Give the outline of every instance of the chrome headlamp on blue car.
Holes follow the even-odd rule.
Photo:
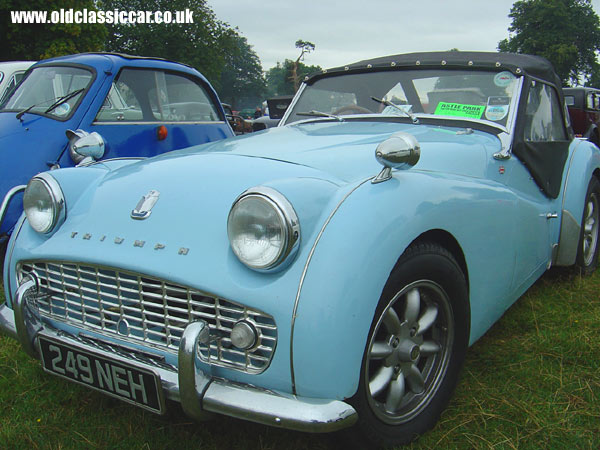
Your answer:
[[[468,348],[552,265],[578,265],[584,275],[595,271],[600,250],[600,149],[586,140],[574,139],[566,118],[560,82],[549,63],[540,57],[499,53],[441,52],[398,55],[365,61],[312,75],[298,92],[279,126],[251,136],[234,138],[142,160],[108,160],[35,176],[25,194],[26,221],[21,221],[11,239],[4,268],[6,303],[0,307],[0,327],[15,339],[51,373],[161,414],[168,399],[180,402],[187,415],[200,420],[212,412],[279,427],[314,432],[329,432],[356,425],[357,434],[383,447],[406,443],[433,427],[452,395]],[[133,119],[142,112],[124,108],[115,115],[103,108],[105,120]],[[190,104],[171,102],[169,111],[179,116]]]
[[[233,251],[240,261],[251,269],[260,270],[270,270],[290,261],[298,247],[300,236],[300,224],[294,208],[282,194],[271,188],[262,186],[247,190],[235,200],[228,217],[227,228],[229,240]]]
[[[57,181],[48,173],[41,173],[30,180],[24,193],[23,200],[23,206],[25,214],[30,225],[36,232],[43,234],[47,234],[51,232],[65,220],[66,214],[66,208],[65,199],[61,188]]]

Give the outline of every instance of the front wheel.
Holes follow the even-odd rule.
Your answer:
[[[581,224],[581,228],[576,263],[580,270],[582,275],[587,276],[594,272],[598,264],[600,227],[600,182],[593,176],[587,190],[583,215]]]
[[[359,416],[357,428],[370,443],[386,446],[406,444],[433,426],[448,403],[457,381],[468,343],[470,325],[467,288],[464,274],[454,258],[447,250],[434,243],[418,243],[407,249],[390,275],[383,292],[372,324],[364,355],[359,389],[353,400]]]

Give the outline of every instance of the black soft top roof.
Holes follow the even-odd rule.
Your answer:
[[[544,57],[522,54],[495,52],[478,52],[446,51],[444,52],[423,52],[393,55],[360,61],[349,65],[326,70],[312,75],[306,80],[306,84],[311,84],[318,79],[343,72],[367,72],[374,69],[380,69],[392,70],[400,68],[412,68],[429,69],[433,68],[474,69],[508,70],[517,75],[526,74],[560,87],[561,83],[550,62]]]

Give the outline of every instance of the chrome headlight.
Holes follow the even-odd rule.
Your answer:
[[[271,188],[260,186],[249,190],[240,195],[233,205],[229,214],[227,229],[231,248],[240,261],[250,268],[257,270],[268,270],[280,265],[285,261],[289,261],[297,249],[300,236],[300,230],[298,218],[292,206],[282,194]]]
[[[63,193],[58,183],[53,177],[46,173],[41,173],[30,180],[24,193],[23,200],[23,205],[25,214],[30,225],[36,232],[46,234],[55,229],[57,225],[63,221],[65,217],[65,202]]]

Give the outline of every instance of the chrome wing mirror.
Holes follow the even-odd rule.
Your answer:
[[[105,144],[101,135],[96,132],[89,133],[79,129],[74,131],[70,130],[65,131],[69,141],[69,152],[71,159],[75,162],[77,166],[90,164],[101,158],[105,152]]]
[[[403,132],[399,132],[394,134],[378,145],[375,152],[375,157],[379,163],[383,165],[384,169],[371,181],[374,185],[391,179],[391,169],[408,169],[416,165],[420,158],[420,145],[416,138],[411,134]]]

